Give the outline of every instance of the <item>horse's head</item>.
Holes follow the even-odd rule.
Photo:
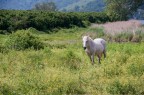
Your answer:
[[[83,44],[84,51],[88,46],[89,36],[83,36],[82,38]]]

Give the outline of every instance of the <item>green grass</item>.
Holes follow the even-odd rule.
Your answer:
[[[144,94],[144,52],[144,42],[138,43],[107,43],[107,59],[102,58],[101,64],[99,65],[95,56],[95,64],[91,66],[91,63],[88,57],[83,50],[82,45],[81,36],[90,32],[94,33],[94,30],[81,28],[74,28],[72,29],[62,29],[58,30],[58,32],[50,34],[40,33],[33,33],[36,35],[43,41],[45,45],[44,49],[38,50],[29,49],[22,51],[10,50],[7,52],[0,53],[0,95],[23,95],[21,94],[28,95],[51,95],[74,94],[89,94],[100,95],[119,94],[117,95],[124,94],[128,94],[139,95]],[[6,35],[0,35],[3,38],[0,38],[2,44],[4,43],[8,36]]]

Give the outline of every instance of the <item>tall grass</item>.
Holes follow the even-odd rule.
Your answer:
[[[120,42],[139,42],[144,41],[144,30],[142,25],[139,21],[135,20],[132,20],[128,21],[121,21],[108,23],[102,24],[92,24],[91,27],[93,29],[97,29],[97,30],[94,31],[98,31],[98,29],[103,29],[104,30],[102,30],[104,34],[104,38],[108,39],[106,40],[113,42],[111,41]]]
[[[143,42],[141,43],[107,43],[107,59],[102,58],[101,64],[99,65],[95,57],[95,64],[92,66],[88,57],[85,53],[82,47],[81,37],[83,34],[89,33],[95,34],[95,29],[81,29],[77,28],[75,29],[63,29],[56,33],[52,34],[41,34],[33,33],[39,37],[45,45],[43,49],[37,50],[32,49],[28,49],[21,51],[14,50],[10,50],[7,52],[0,52],[0,94],[5,95],[20,95],[24,94],[29,95],[52,95],[75,94],[89,94],[100,95],[119,94],[117,95],[124,94],[128,94],[139,95],[144,94],[144,81],[143,83],[144,75],[144,58],[143,60],[144,54],[144,46]],[[107,36],[102,33],[103,29],[96,29],[102,38]],[[2,43],[4,43],[8,37],[9,36],[5,35]],[[62,49],[59,45],[64,46]],[[73,33],[69,32],[73,30]]]

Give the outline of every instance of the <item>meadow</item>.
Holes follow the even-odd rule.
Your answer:
[[[94,27],[82,28],[74,27],[69,29],[56,29],[51,32],[47,33],[31,28],[24,30],[17,30],[17,32],[22,31],[26,31],[30,32],[34,36],[35,36],[44,44],[43,48],[39,49],[34,49],[34,47],[29,48],[22,50],[12,49],[5,49],[5,44],[12,34],[8,35],[0,35],[0,95],[59,95],[68,94],[73,95],[71,94],[105,95],[116,94],[121,95],[119,94],[138,95],[143,95],[144,93],[144,45],[143,41],[135,43],[130,41],[118,43],[115,40],[115,35],[110,42],[110,36],[105,33],[103,28]],[[107,59],[102,58],[101,64],[99,65],[95,56],[95,64],[91,66],[91,63],[88,57],[85,53],[82,46],[82,35],[89,35],[93,38],[97,37],[101,37],[107,40]],[[143,37],[142,33],[140,38],[144,38]],[[122,38],[126,38],[123,34]]]

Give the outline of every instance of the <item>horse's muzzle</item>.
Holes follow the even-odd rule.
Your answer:
[[[86,48],[87,47],[83,47],[85,51]]]

